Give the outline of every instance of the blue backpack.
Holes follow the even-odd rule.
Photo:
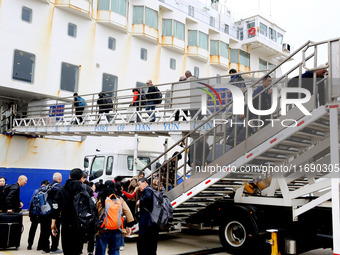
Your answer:
[[[55,186],[59,183],[56,183],[52,185],[48,185],[39,189],[38,193],[33,196],[32,203],[32,213],[37,216],[42,216],[47,215],[51,213],[51,207],[52,201],[50,200],[48,196],[50,192],[52,189],[56,189]]]
[[[86,106],[86,103],[84,99],[78,96],[76,97],[78,104],[78,106]]]

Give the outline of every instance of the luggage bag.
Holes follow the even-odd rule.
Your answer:
[[[14,248],[18,249],[20,245],[21,236],[23,231],[23,217],[21,213],[0,213],[0,249]]]

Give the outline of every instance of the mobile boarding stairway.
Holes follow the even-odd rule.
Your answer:
[[[251,135],[247,125],[246,133],[247,137],[242,143],[236,145],[236,138],[232,149],[228,148],[226,143],[227,137],[225,124],[217,124],[209,130],[202,132],[203,126],[214,118],[231,119],[231,114],[227,105],[214,114],[181,139],[166,152],[171,154],[181,146],[184,147],[179,151],[183,156],[184,160],[177,162],[177,158],[169,158],[177,163],[175,172],[176,180],[173,188],[168,192],[170,163],[166,164],[166,173],[165,188],[174,208],[174,224],[180,224],[192,215],[221,199],[228,197],[234,197],[234,203],[257,204],[291,207],[294,221],[298,221],[298,216],[317,206],[333,207],[333,242],[334,254],[339,254],[340,250],[339,199],[339,139],[338,135],[339,127],[339,98],[340,56],[339,52],[340,44],[339,39],[316,43],[308,42],[294,53],[291,57],[301,51],[302,61],[284,75],[273,82],[272,87],[278,86],[282,82],[287,84],[289,74],[297,70],[299,74],[299,86],[301,86],[302,67],[308,70],[316,71],[318,63],[318,50],[320,46],[327,46],[328,52],[328,76],[318,80],[314,71],[313,86],[315,91],[318,85],[324,83],[327,97],[327,104],[320,106],[315,93],[310,101],[304,105],[312,115],[305,115],[296,107],[289,110],[285,116],[281,115],[282,111],[279,105],[277,109],[271,116],[272,119],[278,119],[277,124],[285,120],[295,120],[285,125],[268,125],[264,127],[258,128],[257,132]],[[203,161],[202,165],[189,167],[187,163],[190,150],[193,150],[191,162],[195,162],[196,150],[199,138],[207,141],[208,147],[203,143],[203,151],[199,156],[205,155],[205,150],[210,150],[211,159]],[[244,188],[248,183],[261,180],[268,180],[261,193],[256,195],[246,192]],[[158,169],[151,177],[160,179],[165,174]],[[259,85],[260,80],[251,86]],[[249,111],[246,115],[246,121],[249,116]],[[287,63],[288,59],[280,65]]]

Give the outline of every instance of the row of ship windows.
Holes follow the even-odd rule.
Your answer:
[[[15,50],[14,55],[13,72],[12,77],[13,79],[28,82],[33,83],[34,74],[35,68],[35,55],[30,53],[19,50]],[[62,63],[61,76],[61,80],[60,89],[72,92],[77,92],[78,90],[79,66],[63,62]],[[114,75],[103,73],[102,91],[111,91],[116,89],[118,84],[118,77]],[[176,69],[176,60],[170,57],[170,68],[174,70]],[[147,53],[146,49],[141,48],[141,58],[147,59]],[[199,77],[199,68],[195,66],[194,70],[195,76]],[[139,84],[137,81],[137,87]],[[143,83],[143,86],[147,85]]]

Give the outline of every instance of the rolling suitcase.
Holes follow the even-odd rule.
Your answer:
[[[14,248],[18,249],[20,245],[21,235],[23,231],[23,217],[21,213],[0,213],[0,249]]]

